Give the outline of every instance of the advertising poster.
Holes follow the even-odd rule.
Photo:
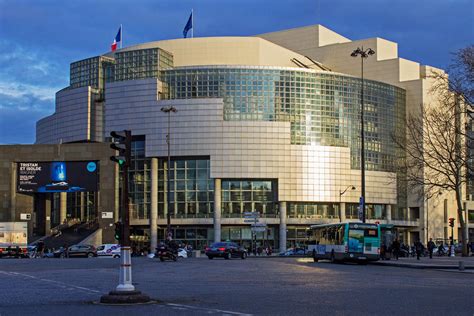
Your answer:
[[[43,193],[66,192],[89,192],[98,190],[98,161],[90,161],[56,162],[17,162],[17,192],[22,193]]]

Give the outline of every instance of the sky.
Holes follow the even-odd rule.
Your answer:
[[[194,37],[221,36],[246,36],[315,24],[321,24],[352,40],[375,37],[381,37],[398,43],[400,57],[444,69],[450,64],[453,52],[474,43],[474,0],[466,0],[271,0],[133,0],[0,0],[0,144],[30,144],[35,142],[35,125],[37,120],[53,113],[55,92],[69,85],[69,66],[71,62],[102,54],[108,51],[120,24],[123,24],[123,38],[124,46],[165,39],[180,38],[192,8],[194,11]]]

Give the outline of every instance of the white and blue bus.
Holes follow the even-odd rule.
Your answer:
[[[377,261],[380,257],[380,239],[381,235],[379,225],[366,223],[354,222],[343,223],[316,225],[312,225],[309,234],[308,252],[313,258],[315,262],[322,259],[328,259],[332,262],[350,261],[363,263],[369,261]]]

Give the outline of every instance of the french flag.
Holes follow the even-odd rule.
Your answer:
[[[122,26],[120,26],[116,36],[115,37],[113,42],[111,46],[111,50],[112,52],[116,50],[117,48],[117,44],[122,41]]]

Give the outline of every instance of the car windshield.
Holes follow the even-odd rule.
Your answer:
[[[227,243],[221,242],[218,242],[214,243],[210,246],[213,247],[226,247],[227,245]]]

